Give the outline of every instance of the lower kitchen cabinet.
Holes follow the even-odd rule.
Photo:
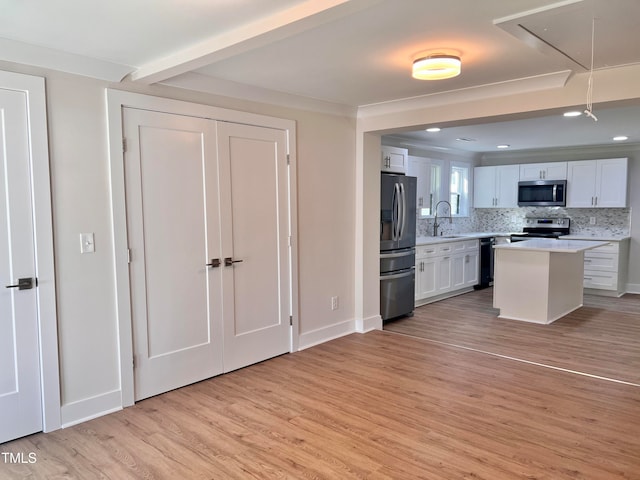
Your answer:
[[[438,276],[436,268],[436,245],[428,247],[418,247],[416,250],[416,299],[430,297],[436,294],[438,282],[437,280]]]
[[[430,245],[418,246],[416,250],[416,272],[415,293],[416,305],[420,305],[461,293],[465,290],[469,290],[478,283],[479,255],[479,243],[477,239],[439,243]]]
[[[626,291],[627,272],[629,243],[629,239],[619,241],[614,241],[610,242],[606,245],[586,251],[584,257],[584,281],[583,285],[586,293],[596,294],[606,296],[622,296]]]

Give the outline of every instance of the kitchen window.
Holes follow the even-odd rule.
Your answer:
[[[469,206],[469,179],[470,165],[465,163],[457,162],[451,162],[450,175],[450,201],[452,209],[452,216],[459,216],[461,217],[468,216]]]

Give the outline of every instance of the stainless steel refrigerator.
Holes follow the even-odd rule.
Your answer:
[[[380,246],[380,311],[383,320],[411,314],[414,308],[415,288],[415,250],[416,228],[416,178],[410,176],[381,173]]]

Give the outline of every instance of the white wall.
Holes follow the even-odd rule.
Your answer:
[[[300,294],[300,344],[323,341],[335,334],[338,324],[340,334],[354,331],[354,249],[355,119],[254,103],[160,86],[148,87],[108,83],[73,75],[1,62],[0,69],[42,76],[46,79],[57,291],[60,369],[63,425],[104,413],[113,403],[120,389],[114,279],[114,261],[111,242],[110,193],[107,141],[105,88],[109,87],[295,120],[297,124],[299,288]],[[80,232],[95,232],[95,254],[80,255]],[[335,312],[331,310],[330,296],[340,296],[340,307]]]

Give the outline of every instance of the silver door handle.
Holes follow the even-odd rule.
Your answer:
[[[232,257],[226,257],[224,260],[225,266],[233,266],[233,264],[243,262],[243,260],[233,260]]]

